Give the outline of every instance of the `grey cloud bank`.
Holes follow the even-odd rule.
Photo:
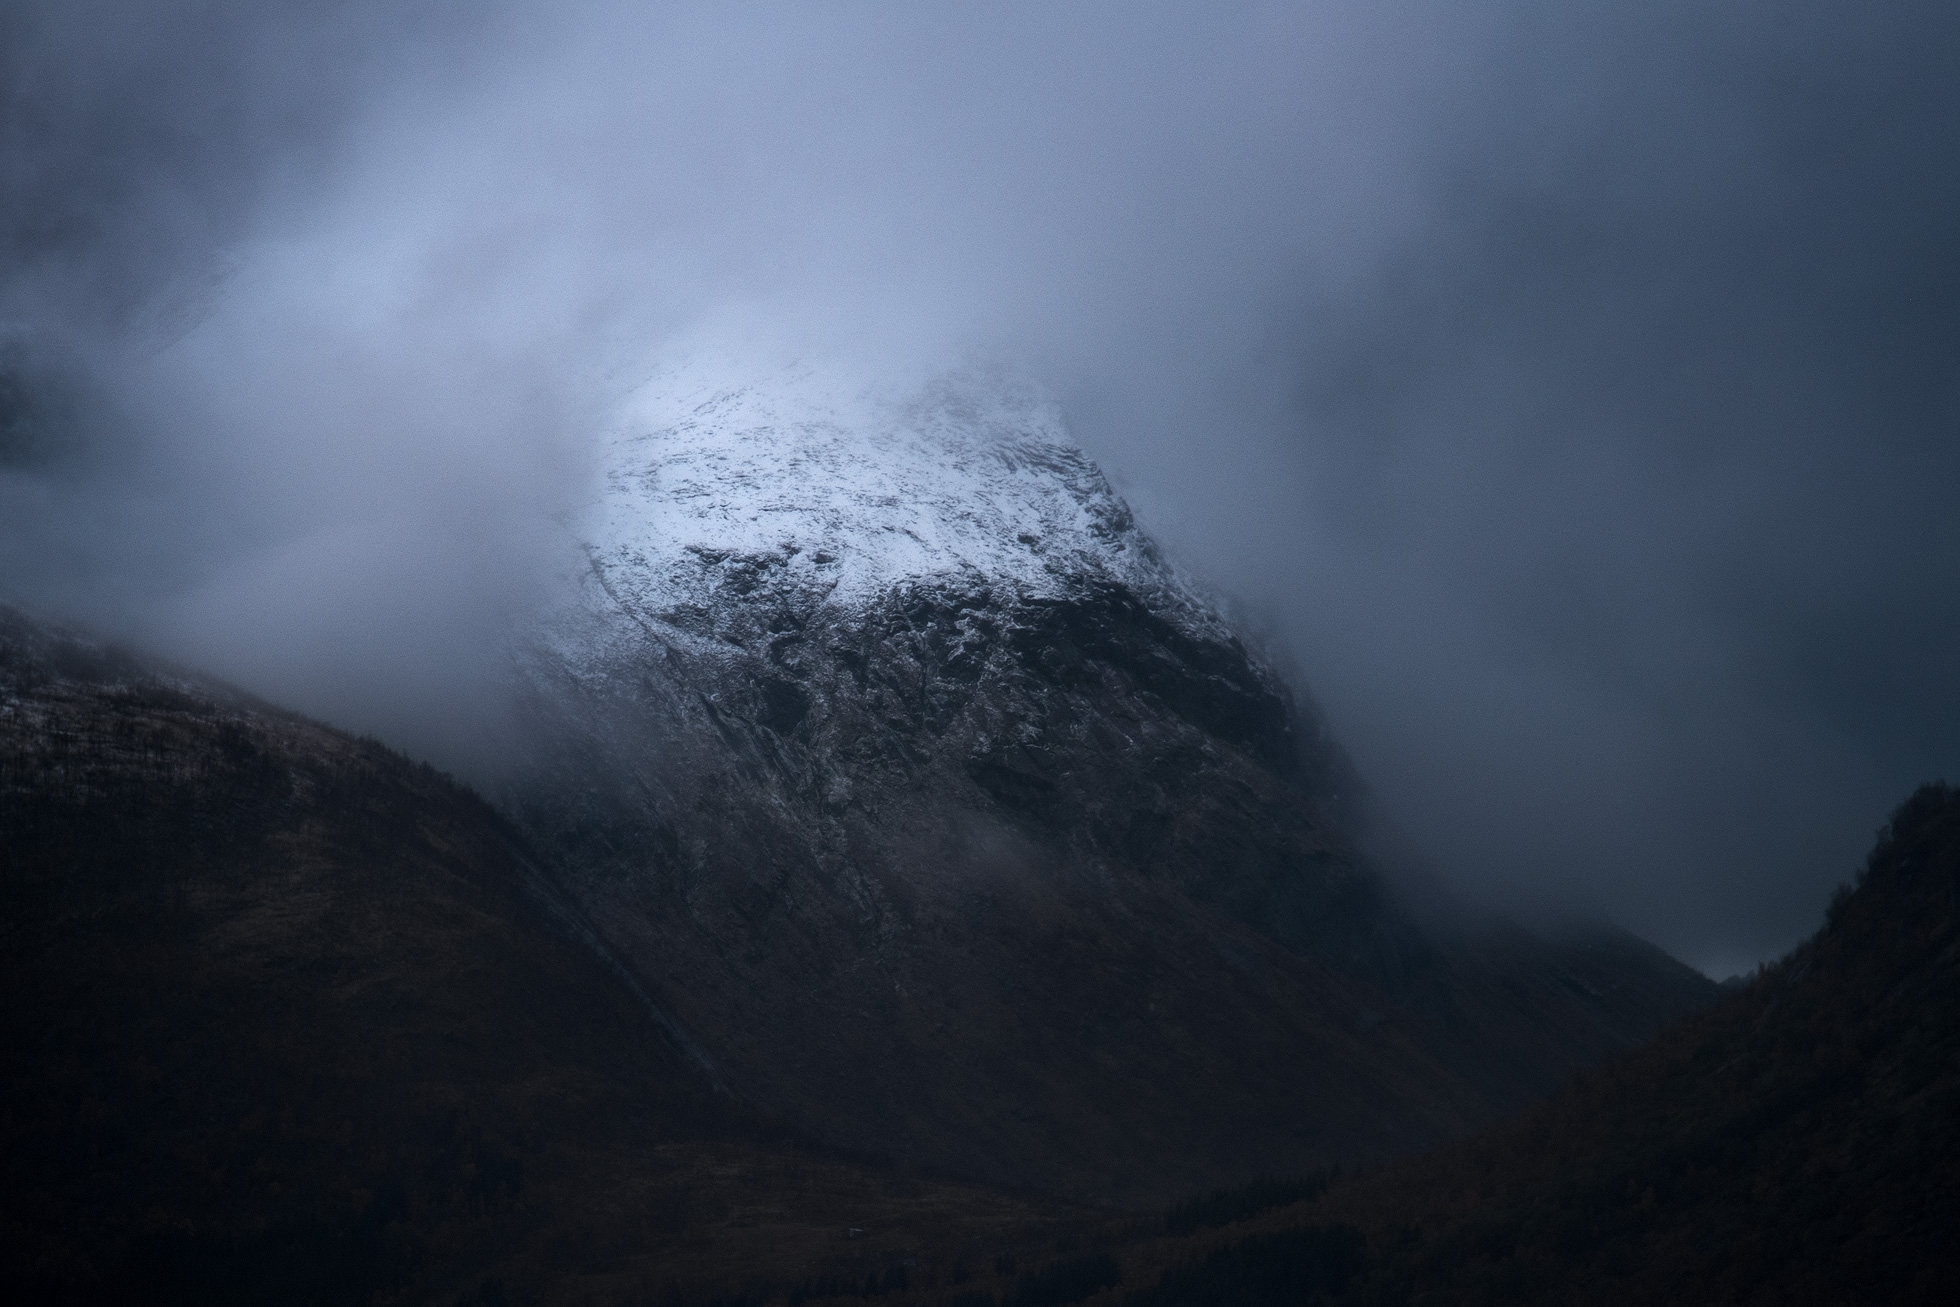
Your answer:
[[[1243,600],[1292,651],[1396,823],[1444,878],[1515,907],[1604,912],[1718,972],[1780,950],[1810,928],[1888,806],[1921,778],[1960,772],[1956,375],[1960,353],[1960,107],[1948,82],[1960,24],[1936,4],[1013,6],[404,6],[38,5],[0,21],[7,87],[0,307],[16,414],[0,474],[0,589],[149,639],[278,697],[456,765],[481,746],[499,628],[530,605],[561,563],[551,517],[587,494],[589,436],[645,358],[706,333],[782,352],[918,362],[1006,353],[1048,376],[1085,441],[1173,550]]]

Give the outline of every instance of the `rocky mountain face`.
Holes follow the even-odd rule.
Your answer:
[[[882,937],[817,901],[764,937],[769,918],[698,876],[688,884],[691,930],[719,922],[727,960],[690,985],[649,965],[654,925],[597,921],[558,887],[576,879],[468,790],[385,749],[0,607],[0,1223],[0,1294],[24,1302],[800,1303],[1281,1303],[1316,1285],[1326,1300],[1944,1302],[1951,1296],[1960,879],[1960,794],[1930,785],[1901,808],[1820,935],[1742,989],[1477,1138],[1339,1181],[1267,1182],[1175,1204],[1160,1223],[921,1174],[979,1135],[1001,1150],[992,1170],[1083,1192],[1104,1164],[1129,1205],[1166,1175],[1231,1174],[1263,1139],[1278,1171],[1303,1154],[1301,1130],[1367,1119],[1345,1077],[1383,1095],[1378,1120],[1414,1113],[1427,1076],[1476,1109],[1520,1088],[1489,1071],[1504,1057],[1532,1072],[1628,1035],[1625,1023],[1692,998],[1654,955],[1620,938],[1552,945],[1512,931],[1449,939],[1413,929],[1378,886],[1374,918],[1400,960],[1295,938],[1170,879],[1071,876],[1062,854],[1012,867],[973,895],[913,893]],[[859,1125],[851,1110],[821,1114],[852,1094],[893,1110],[894,1167],[806,1146]],[[896,1051],[860,1034],[951,1011],[972,1051],[920,1034]],[[839,1042],[863,1060],[795,1098],[769,1079],[768,1034],[779,1065],[840,1067]],[[766,944],[798,967],[818,951],[798,931],[842,950],[828,969],[774,980]],[[637,902],[623,859],[616,884],[586,898],[616,914]],[[978,856],[921,864],[892,857],[874,872],[988,869]],[[769,1010],[779,1001],[829,1021],[800,1032]],[[1295,1077],[1263,1099],[1231,1078]],[[706,1024],[717,1003],[758,1030]],[[636,911],[674,910],[656,881]],[[1024,825],[1017,851],[1059,837]],[[644,876],[671,866],[653,836]],[[1044,1170],[1030,1140],[1045,1140],[1060,1160]],[[907,989],[875,1006],[892,973]],[[590,838],[630,838],[624,819]]]
[[[1029,1300],[1099,1212],[1459,1136],[1705,1000],[1708,982],[1623,935],[1550,942],[1510,928],[1447,935],[1419,924],[1354,843],[1352,772],[1317,717],[1163,559],[1039,401],[994,381],[950,381],[895,400],[839,390],[804,374],[723,388],[687,372],[655,377],[623,415],[600,498],[576,524],[582,564],[561,605],[521,648],[528,730],[496,808],[429,768],[210,682],[0,608],[0,1291],[25,1302],[693,1301],[687,1286],[741,1286],[742,1301],[967,1293],[981,1280]]]
[[[584,563],[566,601],[522,652],[531,744],[502,801],[599,935],[680,1031],[716,1091],[808,1139],[961,1175],[1119,1204],[1415,1147],[1474,1129],[1711,997],[1706,980],[1624,935],[1549,941],[1516,930],[1444,935],[1422,928],[1355,844],[1352,770],[1316,715],[1165,560],[1040,398],[997,379],[954,377],[903,395],[853,389],[802,371],[737,385],[693,366],[658,373],[628,401],[608,449],[603,493],[574,524]]]

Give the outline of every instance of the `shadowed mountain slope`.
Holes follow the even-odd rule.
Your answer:
[[[1937,1303],[1959,1287],[1960,1151],[1960,792],[1940,784],[1924,788],[1899,809],[1871,855],[1854,891],[1837,902],[1823,931],[1741,991],[1633,1056],[1616,1059],[1488,1140],[1361,1186],[1342,1205],[1380,1217],[1396,1207],[1426,1229],[1425,1241],[1388,1279],[1414,1293],[1444,1289],[1459,1303],[1621,1302]]]
[[[1021,1200],[878,1174],[794,1149],[730,1110],[699,1065],[539,880],[520,839],[481,800],[392,752],[0,609],[0,1289],[11,1302],[293,1303],[453,1302],[488,1283],[511,1301],[621,1300],[673,1281],[881,1261],[949,1229],[1011,1239],[1053,1214]]]
[[[1314,714],[1161,559],[1099,474],[1025,396],[955,387],[863,411],[718,391],[665,426],[625,428],[567,602],[522,654],[534,732],[497,812],[451,781],[382,748],[0,609],[0,1268],[16,1290],[43,1301],[452,1301],[496,1276],[519,1298],[644,1297],[669,1278],[895,1286],[908,1263],[954,1278],[965,1247],[1039,1239],[1063,1202],[1136,1208],[1255,1175],[1402,1152],[1467,1132],[1705,1000],[1709,984],[1648,946],[1612,933],[1553,943],[1510,928],[1450,936],[1422,927],[1355,847],[1352,772]]]
[[[629,404],[608,450],[603,493],[577,524],[586,565],[524,658],[536,747],[503,801],[618,956],[695,1041],[737,1098],[825,1143],[1102,1203],[1146,1204],[1256,1175],[1408,1151],[1488,1123],[1713,996],[1707,980],[1624,935],[1550,942],[1513,929],[1450,936],[1422,927],[1355,845],[1356,778],[1322,723],[1169,565],[1041,400],[995,378],[953,378],[900,397],[848,390],[804,370],[748,386],[685,368],[657,375]]]
[[[1927,785],[1894,814],[1853,890],[1839,899],[1819,934],[1737,992],[1635,1052],[1610,1060],[1516,1120],[1470,1141],[1336,1183],[1321,1197],[1199,1235],[1142,1242],[1117,1257],[1125,1287],[1102,1298],[1147,1307],[1259,1306],[1282,1303],[1403,1304],[1946,1304],[1959,1284],[1960,1156],[1960,790]],[[1212,1201],[1219,1212],[1270,1206],[1251,1192]]]

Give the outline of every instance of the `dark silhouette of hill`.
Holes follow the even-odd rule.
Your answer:
[[[1304,1157],[1328,1117],[1386,1122],[1369,1147],[1378,1153],[1465,1129],[1556,1065],[1577,1064],[1692,1005],[1703,988],[1638,941],[1609,935],[1549,945],[1520,931],[1441,943],[1402,935],[1388,961],[1342,951],[1384,942],[1390,910],[1359,896],[1350,906],[1364,930],[1322,945],[1260,919],[1324,879],[1288,888],[1284,859],[1235,902],[1230,867],[1212,866],[1217,894],[1178,883],[1175,865],[1098,898],[1042,851],[1074,818],[1024,814],[1017,839],[1037,853],[999,874],[969,920],[941,918],[920,992],[959,1017],[950,1030],[817,1019],[864,942],[819,913],[802,940],[749,927],[747,952],[712,966],[679,949],[662,959],[658,933],[611,943],[526,836],[470,791],[373,743],[0,608],[0,1291],[21,1302],[725,1302],[982,1298],[1050,1303],[1133,1285],[1106,1249],[1107,1215],[1032,1190],[979,1189],[974,1177],[1139,1201]],[[1258,843],[1319,838],[1301,824],[1256,828],[1261,813],[1283,811],[1290,763],[1262,781],[1253,764],[1193,736],[1189,751],[1215,754],[1194,793],[1234,768],[1274,792],[1189,818],[1170,855],[1205,844],[1231,851],[1236,824]],[[1036,696],[1044,676],[1094,677],[1103,705],[1121,704],[1126,660],[1156,658],[1154,645],[1087,654],[1066,646],[1002,695]],[[778,1065],[821,1067],[858,1057],[854,1080],[812,1074],[797,1117],[727,1051],[775,1038]],[[802,873],[781,827],[757,821],[731,843],[789,878]],[[919,1109],[891,1120],[886,1149],[819,1151],[841,1139],[881,1140],[860,1123],[874,1108]],[[1091,753],[1050,804],[1087,803],[1097,784]],[[697,910],[734,913],[736,883],[703,880]],[[906,930],[934,921],[932,885],[902,909]],[[711,998],[737,968],[771,983]],[[1365,888],[1369,875],[1346,845],[1325,845]],[[802,995],[788,988],[787,967],[810,962]],[[1429,1109],[1428,1132],[1408,1131],[1410,1104]],[[1001,1124],[992,1134],[961,1134],[962,1117]],[[637,921],[664,900],[627,901]]]
[[[472,793],[384,749],[0,609],[0,1295],[13,1302],[340,1303],[455,1300],[488,1287],[487,1301],[555,1301],[578,1289],[619,1300],[669,1282],[880,1260],[946,1231],[1009,1242],[1054,1216],[1041,1204],[883,1173],[795,1149],[734,1109],[538,876],[519,838]]]
[[[1947,1304],[1960,1286],[1960,1023],[1960,789],[1933,783],[1903,803],[1818,935],[1728,997],[1636,1051],[1610,1060],[1518,1118],[1471,1140],[1330,1184],[1258,1186],[1175,1207],[1161,1232],[1120,1231],[1111,1238],[1121,1284],[1091,1300],[1149,1307],[1318,1303],[1363,1304]]]
[[[1329,1209],[1383,1236],[1398,1224],[1419,1228],[1422,1237],[1388,1259],[1378,1290],[1386,1302],[1439,1293],[1456,1303],[1942,1303],[1960,1286],[1960,1052],[1960,791],[1939,783],[1924,787],[1898,809],[1859,876],[1818,935],[1734,995],[1635,1054],[1613,1060],[1516,1122],[1471,1145],[1385,1172],[1328,1201]]]

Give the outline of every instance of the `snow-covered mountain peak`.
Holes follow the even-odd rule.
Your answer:
[[[1095,465],[1070,441],[1053,404],[1033,386],[989,374],[958,373],[913,386],[878,385],[803,364],[754,379],[732,369],[691,362],[664,366],[624,399],[603,452],[603,490],[578,527],[605,595],[640,621],[708,637],[732,601],[778,595],[804,609],[850,610],[911,583],[1006,592],[1017,598],[1054,597],[1094,582],[1120,583],[1183,626],[1213,628],[1218,620],[1172,574]]]

